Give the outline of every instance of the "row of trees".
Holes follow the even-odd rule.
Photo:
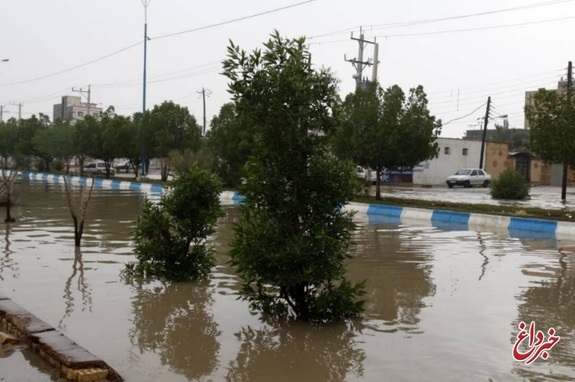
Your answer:
[[[116,113],[113,107],[108,108],[99,120],[87,115],[85,119],[72,124],[66,121],[58,120],[52,123],[46,115],[19,120],[11,119],[6,122],[0,122],[0,153],[4,168],[28,169],[35,168],[40,171],[54,169],[56,163],[63,163],[64,172],[68,173],[72,159],[77,157],[81,170],[87,157],[105,161],[108,178],[115,159],[126,158],[132,163],[134,174],[138,175],[142,150],[150,157],[160,158],[162,171],[162,180],[166,181],[172,164],[171,159],[175,154],[198,150],[201,144],[201,129],[194,118],[185,107],[167,101],[148,111],[144,125],[141,113],[136,113],[132,116],[123,116]]]

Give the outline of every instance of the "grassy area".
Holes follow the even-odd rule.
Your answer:
[[[381,204],[416,208],[445,210],[461,212],[466,212],[519,217],[561,221],[575,221],[575,214],[569,211],[559,210],[551,210],[539,208],[520,207],[493,205],[486,204],[458,203],[439,201],[432,201],[420,200],[396,197],[384,197],[380,200],[376,200],[374,196],[361,195],[352,200],[355,202],[373,204]]]

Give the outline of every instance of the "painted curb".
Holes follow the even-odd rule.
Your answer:
[[[345,206],[345,210],[354,211],[358,214],[367,215],[370,223],[375,224],[405,224],[421,222],[427,222],[436,227],[443,229],[468,230],[497,229],[506,229],[511,233],[516,233],[524,236],[529,232],[547,235],[575,235],[575,222],[567,222],[527,218],[457,212],[442,210],[433,210],[377,204],[366,204],[353,202]],[[162,194],[165,189],[161,184],[153,183],[143,183],[130,181],[110,180],[99,178],[94,178],[94,188],[124,189],[147,192],[155,194]],[[63,183],[63,176],[51,174],[28,172],[21,172],[22,179],[29,180],[36,180],[55,183]],[[221,203],[239,205],[246,198],[242,195],[233,191],[223,191],[220,196]],[[85,184],[88,178],[82,177],[71,177],[73,184]]]

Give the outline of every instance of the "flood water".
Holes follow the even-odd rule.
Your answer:
[[[62,186],[24,181],[19,205],[12,211],[18,222],[0,227],[0,291],[114,367],[128,381],[416,381],[575,381],[575,239],[516,232],[470,232],[457,226],[435,227],[426,222],[401,222],[396,219],[357,217],[356,256],[348,263],[349,279],[367,281],[366,309],[362,317],[349,322],[319,327],[301,323],[268,325],[249,312],[247,303],[237,300],[239,281],[227,263],[233,221],[238,215],[237,207],[227,206],[213,241],[218,246],[217,265],[210,281],[166,284],[121,279],[120,272],[126,262],[133,261],[131,232],[145,196],[128,191],[95,191],[89,206],[81,253],[74,249],[72,224]],[[544,334],[551,326],[561,338],[545,360],[540,358],[528,366],[514,360],[512,353],[521,320],[529,325],[532,320]],[[0,357],[0,380],[56,381],[26,351]]]

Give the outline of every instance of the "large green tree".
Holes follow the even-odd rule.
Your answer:
[[[236,186],[240,183],[241,177],[241,171],[253,149],[254,145],[255,132],[252,124],[248,123],[247,119],[239,115],[237,111],[234,103],[227,103],[222,106],[218,115],[213,118],[211,122],[211,126],[208,136],[210,148],[217,159],[217,169],[219,174],[227,185],[232,186]]]
[[[151,139],[152,143],[152,153],[147,153],[149,157],[152,154],[160,158],[161,164],[161,177],[162,181],[167,181],[171,166],[170,153],[174,150],[183,152],[187,149],[194,151],[200,147],[201,129],[194,116],[190,114],[188,109],[170,101],[166,101],[159,105],[154,106],[153,110],[147,114],[145,123],[146,125],[146,139]]]
[[[427,107],[428,101],[422,86],[410,89],[407,97],[401,88],[396,85],[384,90],[378,85],[373,84],[366,89],[359,89],[347,96],[342,106],[341,113],[341,125],[334,135],[334,146],[337,152],[344,157],[354,160],[357,164],[377,170],[376,191],[376,198],[381,199],[380,182],[382,170],[388,168],[412,166],[437,155],[438,147],[436,140],[440,133],[441,127],[441,121],[432,116]]]
[[[339,160],[328,149],[326,134],[336,126],[333,111],[338,100],[336,81],[327,70],[316,70],[312,67],[304,39],[284,39],[276,31],[265,45],[265,51],[255,50],[250,55],[231,42],[228,48],[228,57],[224,62],[224,74],[231,80],[229,87],[238,113],[242,113],[254,126],[256,133],[256,147],[246,166],[246,181],[240,189],[245,198],[241,207],[242,215],[236,224],[230,260],[244,281],[242,296],[250,301],[252,307],[274,317],[294,316],[304,321],[325,322],[347,318],[358,314],[362,309],[363,302],[358,299],[363,290],[363,284],[352,285],[345,277],[344,261],[350,257],[351,234],[355,226],[350,213],[342,212],[341,207],[357,192],[353,163]]]
[[[58,120],[54,122],[50,128],[40,130],[34,137],[33,141],[35,146],[39,152],[43,152],[46,156],[62,160],[66,166],[66,175],[68,172],[71,159],[75,156],[76,150],[73,143],[74,127],[69,122],[58,119]]]
[[[575,166],[575,108],[573,104],[572,89],[570,88],[565,92],[541,89],[535,94],[532,104],[525,107],[525,111],[530,127],[530,139],[529,148],[545,161],[552,163],[559,163],[564,165],[565,172],[562,187],[562,199],[566,200],[566,170],[568,166]]]

